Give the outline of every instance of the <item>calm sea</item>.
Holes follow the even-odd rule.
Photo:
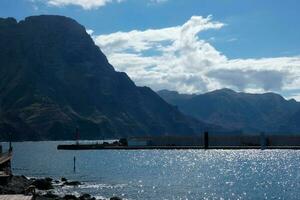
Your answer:
[[[155,200],[162,199],[300,199],[300,151],[292,150],[209,150],[147,150],[125,151],[108,150],[80,151],[56,151],[57,144],[66,142],[22,142],[14,143],[13,172],[31,177],[46,177],[58,178],[65,177],[69,179],[82,181],[84,184],[78,187],[67,187],[55,192],[60,193],[70,192],[76,194],[89,193],[99,198],[106,198],[116,195],[128,199],[151,199]],[[76,172],[73,171],[73,156],[76,156]]]

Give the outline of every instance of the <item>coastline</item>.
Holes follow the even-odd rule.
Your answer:
[[[56,190],[66,186],[76,187],[83,184],[78,181],[70,181],[63,177],[59,180],[55,180],[51,178],[47,177],[43,178],[29,178],[25,176],[21,175],[15,175],[17,176],[12,176],[0,184],[0,195],[27,195],[32,196],[34,200],[97,200],[96,198],[86,193],[78,195],[70,194],[66,193],[62,195],[56,194],[55,191]],[[115,197],[97,199],[98,200],[103,200],[107,199],[112,200],[123,200],[120,197],[114,196]]]

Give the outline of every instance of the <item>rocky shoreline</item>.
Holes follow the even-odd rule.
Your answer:
[[[83,184],[77,181],[70,181],[65,178],[61,178],[61,180],[55,180],[51,178],[43,178],[39,179],[33,178],[28,178],[24,176],[12,176],[4,183],[0,184],[0,195],[7,194],[26,194],[33,195],[35,200],[97,200],[89,194],[81,194],[80,196],[76,196],[71,194],[65,194],[62,196],[53,193],[52,189],[57,189],[66,186],[77,186]],[[111,197],[110,200],[120,200],[123,198],[117,197]]]

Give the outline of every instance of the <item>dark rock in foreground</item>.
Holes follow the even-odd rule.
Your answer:
[[[62,184],[69,186],[77,186],[81,184],[79,181],[66,181]]]
[[[63,199],[68,200],[77,200],[78,198],[74,195],[65,195],[63,198]]]
[[[32,181],[28,179],[24,176],[13,176],[9,178],[7,184],[3,185],[0,185],[0,194],[24,194],[26,189],[27,188],[31,185]]]
[[[33,185],[39,190],[48,190],[53,189],[52,183],[52,179],[46,178],[44,179],[38,179],[34,181],[33,181],[32,185]]]
[[[122,198],[118,197],[111,197],[110,200],[122,200]]]
[[[68,180],[64,177],[62,177],[61,180],[62,182],[66,182]]]
[[[82,194],[81,196],[77,197],[73,195],[67,194],[66,195],[62,197],[55,194],[50,190],[55,188],[54,187],[51,182],[55,182],[57,181],[50,178],[38,179],[29,179],[24,176],[13,176],[8,179],[7,183],[0,185],[0,195],[3,194],[25,194],[29,187],[35,186],[37,190],[43,190],[47,192],[45,193],[41,193],[40,191],[36,191],[35,198],[35,200],[97,200],[89,194]],[[70,181],[69,184],[75,186],[81,184],[80,182],[76,181]],[[119,200],[122,198],[117,197],[113,197],[110,199],[115,200]],[[63,180],[68,181],[65,178],[61,180]],[[61,184],[63,185],[57,187],[61,187],[65,184]]]
[[[48,192],[45,194],[41,196],[53,199],[59,198],[59,196],[52,193],[52,192]]]
[[[80,196],[79,199],[82,200],[91,200],[95,199],[93,196],[92,198],[90,194],[84,194]]]

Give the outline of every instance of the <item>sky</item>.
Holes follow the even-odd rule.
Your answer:
[[[254,93],[274,92],[279,93],[288,99],[293,98],[300,101],[300,28],[299,24],[300,14],[300,0],[294,0],[191,0],[0,0],[0,17],[13,17],[19,20],[32,15],[48,14],[63,15],[73,18],[83,25],[117,71],[125,71],[138,86],[148,86],[155,90],[166,89],[175,90],[181,93],[202,93],[223,88],[230,88],[238,91]]]

